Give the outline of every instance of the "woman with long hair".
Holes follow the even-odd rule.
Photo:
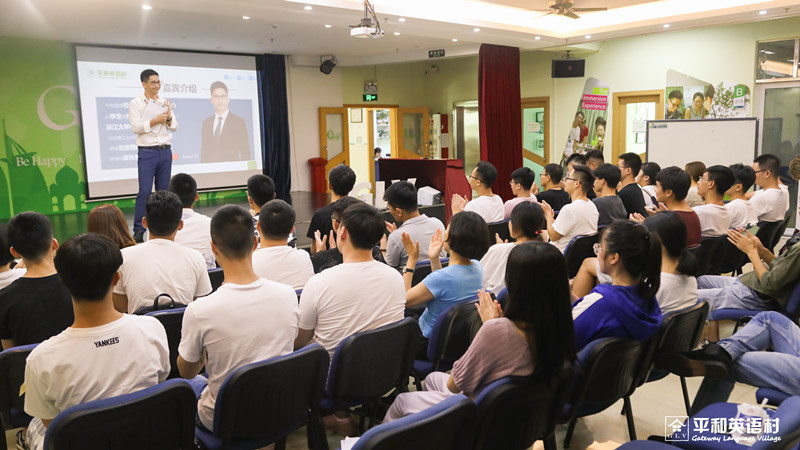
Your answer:
[[[670,211],[662,211],[648,217],[643,224],[648,230],[658,236],[661,243],[661,277],[659,291],[655,294],[663,315],[692,306],[697,303],[697,296],[696,263],[695,259],[686,246],[686,237],[687,231],[685,223],[679,215]]]
[[[87,224],[88,232],[100,234],[109,237],[120,249],[136,245],[136,243],[128,230],[128,225],[122,212],[118,207],[112,204],[102,204],[93,208],[88,215]]]
[[[425,381],[426,390],[400,394],[387,412],[384,423],[415,413],[438,403],[448,396],[461,393],[473,399],[478,397],[483,389],[496,380],[508,376],[531,376],[533,380],[558,380],[564,367],[575,362],[573,326],[569,308],[569,280],[565,259],[559,250],[550,244],[534,241],[515,246],[509,255],[506,273],[508,296],[505,313],[486,291],[480,291],[478,309],[483,324],[465,354],[454,363],[451,374],[436,372],[429,374]]]

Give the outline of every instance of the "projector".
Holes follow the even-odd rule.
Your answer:
[[[372,37],[374,38],[378,38],[383,36],[383,31],[373,27],[358,26],[351,28],[350,33],[351,37],[362,38],[368,38]]]

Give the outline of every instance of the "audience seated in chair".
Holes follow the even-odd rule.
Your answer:
[[[203,255],[208,269],[213,269],[217,266],[211,249],[210,226],[211,217],[195,212],[193,208],[194,204],[199,199],[196,180],[190,175],[181,173],[173,176],[170,181],[169,190],[177,195],[181,201],[183,208],[182,216],[183,226],[175,236],[175,243],[197,250]]]
[[[356,174],[351,168],[345,165],[341,164],[330,170],[328,174],[328,183],[331,193],[331,203],[315,211],[313,215],[306,236],[312,240],[310,252],[312,255],[317,252],[331,248],[336,236],[337,231],[333,226],[331,222],[332,210],[332,206],[337,200],[347,197],[354,187],[356,179]],[[319,239],[324,239],[322,247],[318,246]]]
[[[497,179],[498,173],[496,169],[491,163],[484,161],[480,161],[469,176],[468,179],[471,189],[477,192],[478,196],[469,201],[464,197],[458,194],[454,194],[451,200],[451,207],[454,215],[462,211],[469,211],[474,212],[483,218],[486,223],[490,223],[502,221],[504,216],[504,206],[502,198],[492,192],[492,186]]]
[[[730,218],[730,228],[735,229],[745,229],[757,223],[758,221],[756,212],[753,206],[746,197],[746,193],[748,192],[755,182],[756,175],[752,167],[738,163],[728,166],[734,176],[734,183],[725,193],[731,200],[724,205],[728,210]]]
[[[444,234],[437,230],[430,242],[429,254],[439,255],[443,246],[450,255],[448,267],[442,268],[440,259],[435,256],[431,259],[431,273],[420,283],[412,287],[413,272],[420,255],[419,242],[413,242],[410,236],[404,233],[401,238],[409,256],[403,276],[407,298],[405,304],[406,308],[425,304],[426,308],[418,320],[422,336],[418,348],[417,359],[426,359],[429,336],[438,315],[454,304],[473,297],[481,287],[483,272],[481,264],[478,259],[484,256],[489,247],[489,234],[487,224],[477,213],[466,211],[454,215]]]
[[[691,208],[705,204],[703,197],[698,193],[699,187],[699,181],[706,169],[705,164],[701,161],[695,161],[685,164],[684,169],[690,176],[690,186],[687,192],[686,201]]]
[[[395,221],[401,223],[399,229],[395,224],[385,223],[389,234],[384,243],[382,238],[382,250],[385,250],[385,260],[388,265],[397,269],[405,267],[408,256],[402,243],[401,234],[406,233],[415,241],[421,243],[421,251],[420,258],[425,261],[430,259],[427,252],[430,240],[436,230],[444,231],[444,225],[439,219],[419,213],[417,191],[414,185],[406,181],[400,181],[391,184],[386,190],[383,197],[387,204],[387,208]],[[447,256],[443,253],[439,257]]]
[[[628,218],[628,214],[622,201],[617,194],[617,187],[620,181],[621,174],[620,169],[616,166],[607,163],[599,166],[592,172],[595,177],[594,187],[597,197],[592,200],[596,207],[599,214],[597,228],[602,228],[608,225],[615,220],[623,220]]]
[[[309,253],[304,250],[296,249],[286,244],[288,237],[294,232],[296,215],[292,207],[283,200],[277,199],[270,201],[263,205],[259,213],[260,245],[253,253],[252,260],[253,269],[258,276],[276,282],[289,285],[296,290],[302,290],[309,278],[314,275],[314,270]]]
[[[506,287],[505,275],[508,255],[516,245],[533,240],[543,241],[543,230],[547,228],[543,210],[539,204],[530,202],[523,202],[516,205],[513,210],[508,224],[509,234],[516,242],[510,243],[501,241],[499,235],[495,236],[497,243],[491,246],[480,262],[483,269],[482,289],[497,295]]]
[[[583,154],[578,153],[574,153],[566,159],[566,172],[569,174],[576,165],[586,166],[586,159]],[[587,199],[591,200],[595,199],[597,196],[592,186],[587,194]],[[562,180],[561,186],[564,187],[565,185],[564,181]],[[590,168],[590,173],[594,170]]]
[[[643,197],[645,202],[645,208],[647,209],[656,207],[658,202],[656,198],[656,177],[661,168],[659,164],[655,162],[643,162],[640,170],[635,180],[642,190]]]
[[[776,156],[769,154],[762,154],[755,159],[752,165],[756,175],[755,183],[762,189],[750,195],[750,201],[756,213],[758,221],[774,222],[783,220],[787,210],[786,193],[780,188],[779,179],[780,161]]]
[[[87,218],[87,231],[90,233],[96,233],[108,237],[117,244],[120,249],[136,245],[136,241],[133,238],[129,230],[127,222],[123,213],[117,205],[109,204],[101,204],[92,208]]]
[[[537,202],[537,198],[534,192],[534,186],[538,190],[535,181],[535,174],[529,167],[522,167],[512,171],[510,184],[512,192],[515,197],[505,202],[504,207],[504,215],[503,220],[508,220],[514,207],[521,202]]]
[[[7,230],[5,225],[0,224],[0,290],[1,290],[26,273],[26,269],[22,268],[12,268],[12,265],[15,261],[14,257],[11,253]]]
[[[205,366],[208,384],[199,397],[198,415],[202,424],[209,430],[213,429],[215,399],[223,383],[229,374],[242,366],[292,352],[298,324],[298,310],[295,292],[290,286],[261,278],[253,270],[251,259],[258,242],[252,233],[252,216],[243,207],[226,204],[215,213],[211,222],[212,249],[217,260],[224,270],[225,282],[217,291],[190,304],[184,312],[181,341],[179,347],[178,366],[181,376],[191,380],[197,392],[205,383],[205,378],[197,376]]]
[[[311,259],[314,271],[314,273],[319,273],[325,270],[343,263],[343,256],[336,242],[335,233],[320,237],[320,232],[315,237],[316,248],[323,248],[330,243],[330,249],[317,251],[311,255]],[[351,205],[365,203],[358,199],[350,196],[345,196],[332,204],[332,213],[330,218],[333,228],[338,230],[342,223],[341,218],[344,211]],[[373,259],[378,262],[385,263],[380,246],[376,244],[371,250]],[[332,240],[328,243],[328,237]]]
[[[595,149],[589,151],[584,154],[585,164],[593,171],[601,165],[605,163],[604,156],[602,150]]]
[[[597,233],[597,226],[599,214],[594,203],[586,197],[594,182],[594,177],[586,166],[574,166],[565,181],[565,189],[571,198],[571,202],[562,208],[557,218],[554,217],[554,209],[545,200],[541,203],[546,217],[548,234],[551,243],[563,252],[574,237],[588,235]]]
[[[656,294],[660,285],[661,249],[657,236],[632,221],[616,221],[604,229],[599,243],[595,245],[600,272],[610,276],[613,284],[599,284],[587,295],[574,302],[572,311],[576,336],[575,347],[578,351],[591,341],[604,337],[629,337],[643,342],[659,330],[662,314],[656,299]]]
[[[567,204],[571,203],[570,195],[562,188],[562,179],[564,175],[564,171],[561,165],[553,163],[546,165],[540,175],[541,187],[543,188],[537,196],[539,202],[546,202],[551,206],[554,211],[559,211]]]
[[[644,215],[646,214],[645,205],[641,187],[636,183],[636,177],[641,170],[642,162],[638,154],[629,152],[620,155],[617,165],[621,173],[621,179],[618,188],[618,194],[624,205],[628,215],[638,213]]]
[[[85,234],[68,239],[55,256],[54,265],[71,296],[75,314],[74,321],[68,329],[38,345],[27,359],[25,378],[26,395],[25,411],[34,418],[27,430],[27,446],[31,449],[41,450],[47,426],[61,411],[84,402],[127,394],[154,385],[166,379],[170,370],[167,337],[163,326],[155,318],[123,314],[115,310],[112,298],[112,287],[120,278],[117,271],[122,263],[123,257],[117,245],[107,237],[95,234]]]
[[[651,213],[657,210],[667,210],[675,212],[684,220],[687,228],[687,247],[692,248],[700,245],[701,235],[701,227],[699,218],[692,208],[686,203],[685,198],[689,188],[691,178],[688,173],[675,166],[671,166],[661,170],[656,177],[656,197],[659,204],[655,210],[651,210]]]
[[[52,226],[48,218],[37,212],[24,212],[18,214],[9,221],[7,229],[10,252],[14,257],[21,258],[26,268],[26,272],[0,291],[0,336],[4,350],[15,346],[39,343],[61,332],[71,324],[74,318],[70,294],[60,279],[52,262],[59,244],[53,236]],[[13,277],[20,272],[10,272]]]
[[[257,237],[259,236],[259,226],[258,228],[259,213],[264,204],[276,198],[276,191],[274,181],[268,176],[261,174],[251,175],[247,182],[247,196],[250,207],[250,212],[252,216],[254,232]]]
[[[383,422],[390,422],[439,403],[449,396],[461,393],[475,400],[484,388],[496,380],[508,376],[531,376],[535,379],[557,379],[566,363],[575,361],[573,326],[569,313],[569,285],[563,256],[557,249],[543,242],[529,242],[515,246],[510,254],[506,274],[509,296],[505,310],[485,291],[480,291],[478,309],[483,324],[466,353],[454,364],[452,373],[433,372],[427,376],[425,382],[426,390],[400,394],[389,409]]]
[[[735,179],[732,171],[727,167],[720,165],[712,165],[705,170],[698,183],[698,193],[703,197],[705,204],[697,206],[693,208],[700,221],[701,227],[701,238],[724,236],[731,225],[730,213],[723,203],[723,197],[734,183]]]
[[[176,304],[189,304],[196,298],[209,294],[212,291],[205,259],[199,251],[176,244],[174,238],[178,230],[182,229],[182,204],[177,195],[167,191],[158,191],[150,195],[147,201],[143,226],[148,229],[148,241],[142,244],[122,249],[123,263],[120,269],[121,280],[114,286],[114,304],[118,311],[132,313],[141,307],[152,306],[157,296],[163,293],[170,295]]]

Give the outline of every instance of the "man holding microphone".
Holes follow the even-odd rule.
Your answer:
[[[136,242],[143,242],[145,229],[142,224],[142,219],[145,214],[145,206],[148,198],[151,193],[154,180],[156,190],[167,190],[171,174],[172,156],[169,131],[177,131],[178,124],[173,112],[173,105],[169,101],[158,96],[161,85],[158,73],[151,69],[146,69],[141,73],[140,78],[145,93],[131,100],[129,106],[129,117],[131,128],[136,134],[136,138],[138,149],[138,182],[139,186],[135,205],[134,232],[133,236]]]

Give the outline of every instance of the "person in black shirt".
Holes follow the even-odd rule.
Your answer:
[[[616,192],[616,188],[620,180],[621,174],[618,167],[607,163],[603,163],[592,172],[595,176],[594,188],[597,193],[597,198],[592,200],[597,208],[599,214],[598,221],[598,229],[602,228],[609,225],[616,220],[624,220],[628,218],[624,205]]]
[[[329,184],[331,191],[331,204],[317,210],[313,215],[306,236],[312,240],[311,247],[311,254],[330,248],[330,241],[335,239],[336,233],[332,226],[331,218],[332,216],[332,204],[341,198],[347,196],[353,188],[355,184],[356,178],[355,172],[350,168],[342,164],[331,169],[328,175]],[[315,235],[318,231],[320,241],[323,245],[321,249],[317,247],[317,240]]]
[[[539,202],[546,201],[554,211],[559,211],[566,204],[571,202],[569,194],[564,191],[560,184],[564,173],[561,165],[552,163],[546,165],[540,175],[541,186],[544,191],[536,195]]]
[[[26,274],[0,291],[0,337],[4,349],[22,345],[39,343],[59,333],[71,325],[74,319],[71,296],[57,274],[54,264],[54,257],[59,243],[54,239],[51,222],[43,215],[35,212],[23,212],[11,219],[7,227],[12,256],[22,258],[27,268]]]
[[[636,213],[640,214],[645,217],[647,216],[644,199],[641,187],[636,183],[635,179],[641,168],[642,163],[641,158],[637,154],[629,152],[619,156],[618,165],[621,172],[621,179],[618,188],[618,194],[624,205],[628,215]]]

